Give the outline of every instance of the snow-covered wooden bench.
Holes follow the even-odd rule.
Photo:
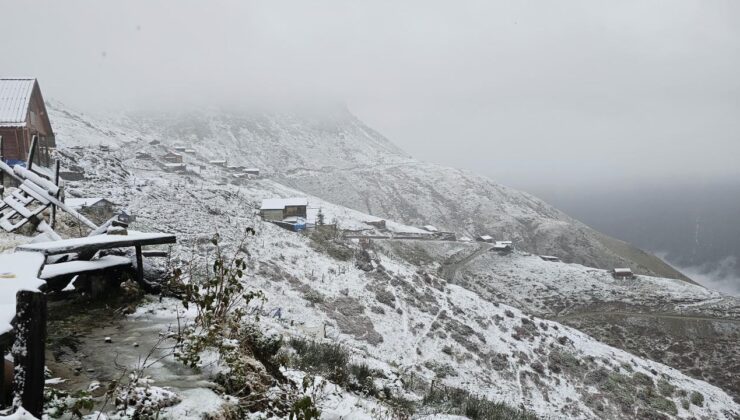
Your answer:
[[[123,259],[103,257],[97,260],[91,260],[99,251],[109,249],[134,247],[136,259],[135,267],[136,271],[136,280],[147,291],[155,291],[155,288],[144,280],[143,271],[143,246],[167,244],[176,243],[176,235],[163,233],[144,233],[132,231],[128,231],[126,235],[118,235],[106,234],[56,241],[45,242],[23,245],[17,248],[18,251],[37,252],[48,257],[65,254],[76,254],[78,257],[76,261],[66,262],[45,266],[46,274],[41,274],[51,278],[64,275],[68,276],[74,273],[75,268],[88,272],[117,266],[124,267]]]
[[[130,258],[121,256],[108,255],[95,260],[87,261],[71,261],[53,264],[48,264],[44,266],[41,272],[40,278],[47,281],[56,279],[61,277],[65,277],[101,271],[113,268],[132,268],[133,264]]]
[[[74,278],[81,275],[88,277],[92,275],[97,275],[102,276],[111,281],[104,282],[110,284],[120,284],[123,272],[133,272],[134,266],[130,257],[112,255],[108,255],[92,260],[76,260],[44,265],[40,277],[47,282],[49,290],[54,291],[62,290],[69,285]],[[93,297],[98,296],[105,286],[93,288],[92,282],[86,282],[83,289],[89,291]],[[78,281],[75,286],[81,286]]]
[[[152,288],[143,279],[143,246],[176,243],[176,238],[173,234],[153,233],[144,233],[129,231],[124,235],[106,234],[80,238],[28,244],[17,247],[14,254],[0,254],[0,355],[3,359],[7,351],[12,348],[13,359],[17,367],[14,383],[22,385],[22,389],[13,390],[22,399],[22,406],[31,413],[41,413],[43,401],[45,344],[46,334],[46,298],[43,292],[59,281],[67,281],[75,276],[111,270],[134,268],[130,257],[107,255],[94,259],[100,250],[134,247],[136,251],[136,278],[148,291]],[[65,254],[75,255],[77,259],[69,261],[46,263],[54,257]],[[3,388],[4,375],[0,374],[0,389]],[[0,392],[0,407],[6,402]]]

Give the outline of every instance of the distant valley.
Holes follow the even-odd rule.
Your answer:
[[[736,296],[740,295],[740,224],[736,223],[740,211],[740,179],[713,183],[686,183],[677,187],[645,187],[630,191],[626,189],[622,191],[547,190],[537,191],[539,195],[579,220],[600,231],[658,255],[685,274],[704,285]]]

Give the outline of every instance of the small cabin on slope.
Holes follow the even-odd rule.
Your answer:
[[[262,205],[260,209],[260,214],[263,219],[269,221],[281,221],[290,217],[298,217],[307,218],[307,212],[308,200],[304,197],[282,199],[278,198],[274,199],[267,199],[262,201]]]
[[[82,213],[88,216],[96,222],[100,223],[104,222],[114,216],[117,210],[117,205],[114,203],[104,198],[96,197],[91,198],[67,198],[65,202],[69,207]]]
[[[50,162],[50,150],[56,147],[55,138],[41,92],[37,80],[32,78],[0,78],[0,136],[2,136],[2,149],[0,155],[5,162],[11,165],[23,162],[27,159],[33,136],[38,136],[38,148],[34,158],[35,163],[48,166]]]
[[[479,242],[483,242],[490,243],[494,242],[494,238],[489,235],[481,235],[476,238],[476,240]]]
[[[161,159],[166,162],[169,163],[175,164],[179,164],[183,163],[183,157],[181,154],[172,152],[168,152],[167,154],[161,156]]]
[[[614,268],[611,273],[614,278],[617,279],[632,279],[636,277],[630,268]]]

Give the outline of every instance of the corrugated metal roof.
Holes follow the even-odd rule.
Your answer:
[[[25,124],[26,118],[35,81],[32,77],[22,79],[0,79],[0,126],[16,126]]]

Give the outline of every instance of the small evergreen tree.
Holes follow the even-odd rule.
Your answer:
[[[325,223],[325,216],[323,213],[322,209],[320,208],[317,215],[317,225],[319,226],[323,226]]]

